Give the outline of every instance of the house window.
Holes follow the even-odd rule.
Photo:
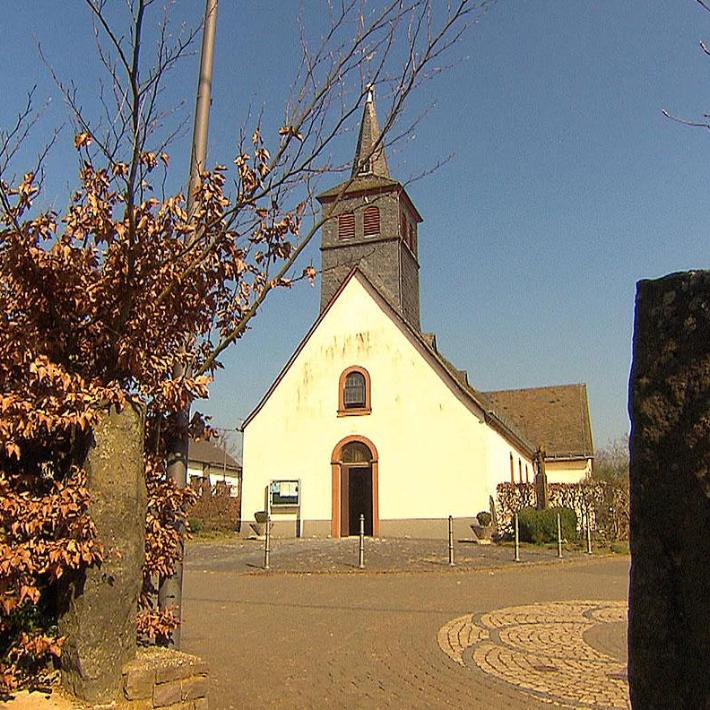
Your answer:
[[[525,477],[526,483],[528,483],[530,482],[529,477],[529,472],[528,465],[526,462],[525,467]]]
[[[355,217],[353,213],[346,213],[339,216],[338,221],[338,238],[341,240],[348,240],[354,238],[355,234]]]
[[[374,206],[368,206],[364,211],[364,236],[371,236],[380,234],[380,211],[378,207]]]
[[[355,366],[347,369],[341,374],[339,385],[339,399],[338,416],[367,414],[371,413],[370,388],[370,379],[369,374],[365,368]]]
[[[519,479],[519,481],[522,485],[523,479],[522,462],[520,458],[518,458]]]

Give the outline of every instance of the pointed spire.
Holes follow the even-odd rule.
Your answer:
[[[379,144],[373,153],[373,148],[380,137],[381,131],[375,107],[373,92],[373,84],[368,84],[367,93],[352,172],[352,177],[359,175],[375,175],[383,177],[390,177],[389,171],[383,145]],[[370,158],[366,159],[369,154]]]

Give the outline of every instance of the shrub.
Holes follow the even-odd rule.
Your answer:
[[[486,511],[480,511],[476,516],[479,526],[485,527],[491,524],[492,518],[491,514]]]
[[[573,509],[565,508],[554,508],[539,510],[529,507],[521,510],[519,514],[519,534],[522,541],[538,544],[557,541],[557,514],[560,513],[563,538],[569,540],[577,539],[577,516]]]
[[[189,529],[191,533],[200,533],[203,527],[203,523],[201,519],[196,517],[190,517],[188,521]]]

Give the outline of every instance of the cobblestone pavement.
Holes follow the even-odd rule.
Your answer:
[[[270,561],[271,573],[346,573],[358,571],[358,537],[338,539],[272,539]],[[393,538],[383,539],[365,538],[365,567],[372,572],[400,571],[435,572],[448,567],[448,540],[444,537],[439,540]],[[209,563],[210,569],[240,573],[263,574],[264,552],[264,540],[236,538],[231,541],[210,543],[197,540],[189,543],[187,559],[188,566],[199,566]],[[465,570],[495,567],[514,563],[514,551],[511,545],[479,545],[469,540],[456,540],[455,545],[455,563],[457,568]],[[557,546],[544,547],[522,545],[520,555],[522,564],[557,561]],[[581,559],[587,556],[579,549],[564,549],[564,559]]]
[[[561,601],[590,600],[596,616],[579,615],[563,623],[591,624],[591,629],[581,632],[583,642],[599,653],[616,657],[624,645],[622,623],[597,623],[598,616],[626,598],[628,583],[628,557],[554,560],[556,551],[544,551],[541,564],[517,565],[505,561],[511,550],[487,550],[468,566],[446,567],[446,551],[427,564],[416,557],[431,544],[423,541],[402,541],[382,548],[381,569],[376,564],[374,541],[368,547],[368,569],[359,572],[349,560],[356,552],[356,544],[349,540],[287,548],[282,542],[280,560],[274,546],[273,566],[291,573],[265,573],[250,565],[260,564],[259,548],[238,545],[230,551],[230,545],[191,545],[186,566],[183,641],[184,650],[201,655],[210,665],[210,707],[215,708],[485,708],[513,710],[584,706],[513,682],[517,677],[505,677],[506,666],[488,657],[497,674],[472,658],[484,643],[499,645],[501,637],[517,652],[553,657],[553,653],[541,654],[539,645],[557,643],[557,631],[543,626],[538,636],[526,636],[511,623],[506,626],[498,623],[516,616],[501,615],[500,609]],[[490,637],[467,635],[459,660],[442,651],[440,629],[450,622],[465,616]],[[413,558],[393,573],[384,572],[389,553],[411,552]],[[561,628],[566,643],[578,643],[580,627]],[[540,672],[556,678],[558,669]],[[609,677],[609,688],[618,680]]]
[[[452,660],[462,666],[474,664],[479,669],[545,700],[562,702],[584,707],[626,709],[629,705],[626,665],[622,654],[611,652],[603,642],[606,634],[596,631],[600,626],[617,625],[616,632],[623,637],[627,611],[626,602],[568,601],[503,608],[489,613],[465,615],[452,620],[441,628],[438,635],[439,646]]]

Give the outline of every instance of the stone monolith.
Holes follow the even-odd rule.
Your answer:
[[[629,681],[633,709],[652,710],[656,708],[710,708],[710,516],[710,271],[694,271],[638,282],[629,405],[632,426],[630,443],[631,543],[632,561],[629,600]]]
[[[78,697],[91,703],[110,703],[120,690],[122,666],[136,654],[136,632],[135,621],[138,598],[142,582],[146,505],[146,492],[143,451],[143,415],[129,406],[119,413],[113,410],[100,421],[93,431],[93,443],[86,458],[87,485],[92,497],[90,513],[106,553],[105,562],[66,582],[60,596],[60,631],[66,638],[61,660],[63,685]]]

